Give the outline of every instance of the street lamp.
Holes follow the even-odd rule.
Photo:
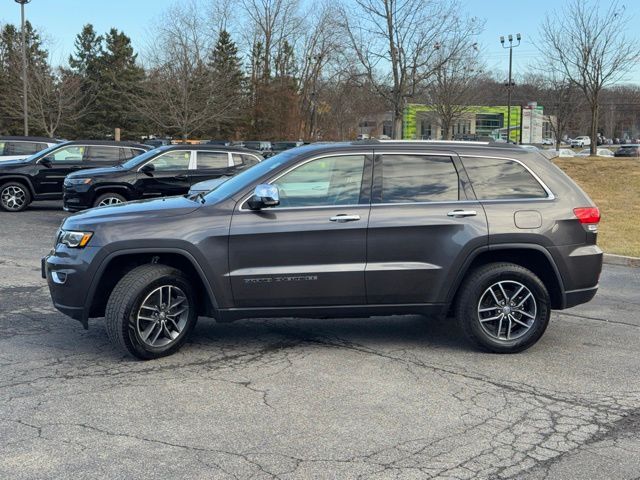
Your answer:
[[[23,104],[24,126],[24,135],[28,136],[29,132],[28,119],[28,81],[27,62],[26,45],[25,22],[25,4],[29,3],[32,0],[14,0],[21,5],[21,26],[22,48],[23,85]]]
[[[505,85],[507,88],[508,97],[507,126],[507,141],[510,141],[511,112],[511,98],[512,90],[514,83],[512,80],[512,60],[513,48],[518,47],[521,42],[521,34],[517,32],[516,37],[516,43],[514,44],[513,34],[509,34],[507,38],[508,40],[508,45],[505,45],[505,37],[500,35],[500,42],[503,48],[509,48],[509,66],[508,81]]]

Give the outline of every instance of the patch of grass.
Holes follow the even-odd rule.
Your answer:
[[[640,160],[636,158],[617,158],[586,157],[582,158],[557,158],[553,161],[584,189],[600,209],[602,217],[599,229],[598,243],[605,252],[610,253],[640,257]]]

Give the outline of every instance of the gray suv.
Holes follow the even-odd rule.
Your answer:
[[[565,174],[538,153],[512,146],[457,142],[364,142],[309,145],[283,152],[235,176],[208,193],[135,202],[93,209],[67,218],[58,232],[54,250],[42,260],[42,274],[47,280],[55,307],[87,327],[89,318],[104,316],[108,335],[115,345],[139,358],[150,359],[174,353],[184,342],[199,316],[214,316],[219,322],[254,317],[363,317],[399,314],[454,315],[468,338],[485,350],[508,353],[522,351],[535,343],[546,329],[552,309],[563,309],[591,300],[597,291],[603,253],[596,245],[599,212],[587,195]]]

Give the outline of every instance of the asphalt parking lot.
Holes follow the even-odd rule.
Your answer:
[[[45,282],[40,277],[40,259],[52,246],[54,232],[66,215],[54,202],[37,204],[22,214],[0,213],[0,455],[0,479],[73,478],[237,478],[241,479],[296,478],[510,478],[525,479],[640,478],[640,269],[605,265],[599,294],[592,303],[563,312],[554,312],[548,331],[539,343],[523,354],[505,356],[480,353],[461,340],[460,333],[447,322],[412,316],[366,319],[316,320],[285,319],[244,321],[217,325],[210,319],[201,319],[190,341],[178,354],[158,361],[140,362],[122,356],[111,347],[100,320],[93,320],[88,331],[53,309]]]

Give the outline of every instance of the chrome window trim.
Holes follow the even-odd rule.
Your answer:
[[[310,158],[285,170],[266,183],[270,185],[286,174],[312,161],[323,158],[327,158],[339,156],[345,156],[362,155],[367,156],[373,155],[373,147],[368,151],[353,151],[336,153],[322,154],[317,155]],[[295,207],[283,207],[274,209],[280,211],[319,208],[330,208],[347,207],[351,208],[356,207],[366,207],[370,206],[370,202],[369,204],[330,205],[309,206]],[[252,195],[249,195],[240,202],[240,207],[237,211],[254,212],[254,210],[244,208],[246,202],[250,199]],[[274,208],[269,208],[269,210],[273,210]]]
[[[521,161],[510,157],[504,157],[489,155],[460,155],[460,159],[467,158],[478,158],[495,159],[512,161],[521,165],[525,170],[529,172],[532,176],[539,184],[547,194],[546,198],[527,197],[521,198],[497,199],[477,199],[481,202],[499,202],[497,203],[520,201],[550,201],[555,200],[555,196],[551,190],[538,175],[534,172],[525,164]],[[472,187],[474,182],[469,177]]]

